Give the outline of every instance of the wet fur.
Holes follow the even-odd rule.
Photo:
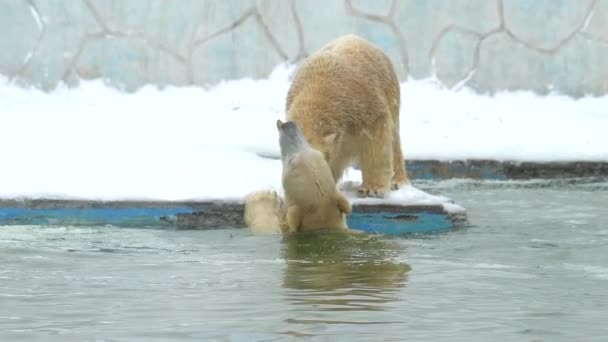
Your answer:
[[[362,169],[362,185],[359,195],[366,196],[383,197],[388,191],[409,182],[401,149],[399,128],[400,90],[399,82],[391,62],[382,51],[365,40],[354,35],[345,35],[333,41],[311,56],[298,68],[288,93],[286,104],[287,119],[297,123],[311,146],[322,153],[329,165],[334,181],[338,183],[346,168],[356,161]]]
[[[279,232],[280,223],[279,218],[281,214],[282,202],[281,198],[275,191],[269,190],[262,190],[248,194],[245,199],[245,205],[244,220],[246,225],[254,232],[260,234],[270,234]]]
[[[351,205],[343,194],[338,190],[330,169],[322,154],[311,147],[308,143],[299,127],[294,123],[277,121],[283,168],[282,181],[285,197],[283,202],[275,191],[258,191],[248,195],[245,201],[245,222],[254,232],[269,233],[277,231],[277,227],[284,233],[289,233],[325,229],[336,229],[341,230],[348,229],[346,222],[346,215],[351,213],[352,209]]]
[[[350,214],[352,209],[350,204],[343,194],[338,190],[330,169],[322,154],[309,145],[298,125],[292,122],[283,123],[277,120],[277,125],[280,135],[280,143],[282,154],[283,172],[282,183],[285,194],[284,215],[280,225],[283,232],[293,232],[322,229],[347,229],[345,214]]]

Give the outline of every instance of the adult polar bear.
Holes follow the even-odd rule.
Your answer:
[[[303,135],[307,143],[301,146],[310,146],[321,153],[319,158],[302,159],[294,171],[294,164],[286,163],[283,142],[281,142],[283,165],[283,187],[290,192],[286,202],[291,203],[283,203],[274,191],[258,191],[247,196],[245,206],[245,221],[249,227],[259,232],[276,230],[278,224],[283,232],[324,228],[331,229],[346,229],[344,214],[350,214],[350,205],[335,187],[346,168],[356,161],[360,164],[363,178],[359,196],[384,197],[387,192],[409,182],[401,149],[399,130],[400,89],[398,79],[390,60],[380,49],[358,36],[346,35],[336,39],[308,58],[297,70],[287,96],[286,106],[287,120],[294,123]],[[315,192],[297,186],[290,177],[295,174],[315,182]],[[307,172],[328,167],[328,176],[334,180],[318,182],[319,174]],[[314,210],[301,210],[311,203],[315,203]],[[298,210],[289,212],[288,206],[296,206]],[[316,198],[305,198],[307,194],[314,194]],[[318,215],[318,213],[333,213],[330,215]],[[297,216],[297,225],[291,224]],[[278,123],[279,132],[284,124]],[[313,161],[315,165],[304,165]]]
[[[355,162],[359,163],[362,173],[362,184],[358,195],[365,197],[384,197],[387,192],[409,182],[402,153],[399,129],[400,89],[398,78],[390,60],[378,47],[353,34],[339,37],[310,56],[297,70],[288,93],[286,104],[287,120],[296,122],[313,148],[323,153],[337,184],[346,169]]]

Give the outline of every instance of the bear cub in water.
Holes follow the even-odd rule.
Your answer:
[[[285,194],[285,221],[282,225],[282,230],[291,232],[305,230],[311,230],[327,228],[342,229],[347,228],[344,215],[351,213],[352,207],[344,195],[338,190],[329,166],[325,160],[322,153],[312,148],[308,143],[302,132],[296,123],[290,122],[282,123],[279,119],[276,124],[280,134],[281,157],[283,165],[282,182]]]
[[[288,233],[324,229],[347,229],[346,215],[351,213],[352,209],[351,205],[343,194],[338,190],[329,166],[321,153],[310,146],[297,124],[293,122],[282,122],[278,120],[276,124],[279,132],[282,164],[282,184],[284,189],[285,199],[282,203],[275,191],[258,191],[248,195],[245,201],[245,222],[252,230],[260,232],[276,230],[277,222],[281,232]]]

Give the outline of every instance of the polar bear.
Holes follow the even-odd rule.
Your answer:
[[[362,185],[358,192],[361,197],[384,197],[387,192],[409,182],[402,153],[399,129],[400,85],[392,64],[388,57],[378,48],[367,41],[355,35],[345,35],[331,42],[309,57],[296,71],[286,99],[286,120],[296,122],[313,148],[321,152],[328,163],[335,182],[339,181],[347,167],[356,162],[360,165],[362,173]]]
[[[285,194],[285,212],[284,223],[280,225],[284,231],[292,232],[308,230],[327,229],[347,229],[345,214],[350,214],[352,210],[351,205],[343,194],[338,190],[329,166],[321,153],[310,146],[297,124],[293,122],[282,123],[279,119],[276,124],[280,134],[281,157],[283,166],[282,184]]]
[[[352,207],[346,197],[338,190],[329,166],[321,153],[310,146],[297,124],[278,120],[276,124],[279,132],[282,164],[282,182],[285,198],[283,202],[276,192],[264,190],[251,193],[245,198],[245,223],[255,232],[274,232],[278,226],[283,233],[289,233],[325,229],[348,229],[345,216],[351,213]]]

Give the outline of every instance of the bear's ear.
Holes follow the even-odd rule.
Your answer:
[[[283,123],[279,118],[276,122],[276,125],[279,130],[281,130],[283,125]]]
[[[323,137],[323,142],[326,144],[330,144],[334,143],[337,137],[337,133],[332,133]]]

